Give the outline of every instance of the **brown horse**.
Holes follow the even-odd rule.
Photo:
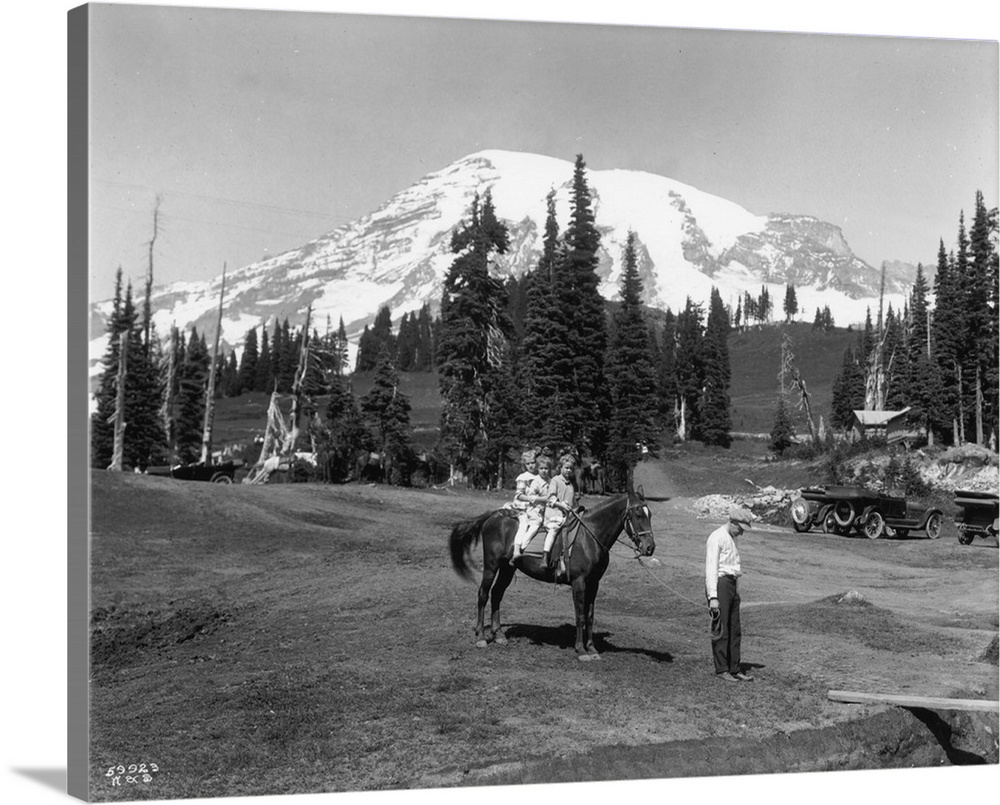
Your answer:
[[[600,656],[593,645],[593,626],[594,604],[601,578],[609,565],[609,550],[624,530],[632,542],[638,555],[650,556],[654,551],[655,544],[650,521],[650,512],[641,491],[609,497],[582,514],[571,513],[553,546],[552,556],[561,556],[567,535],[574,535],[567,567],[568,579],[556,579],[551,569],[542,565],[540,554],[526,553],[512,561],[514,535],[517,529],[517,519],[501,511],[489,511],[472,520],[461,522],[453,527],[449,543],[453,567],[463,578],[472,578],[467,558],[472,545],[481,540],[483,545],[483,570],[478,592],[478,608],[475,632],[478,646],[485,647],[491,638],[500,645],[507,642],[501,627],[499,611],[503,596],[517,569],[539,581],[568,584],[572,587],[576,624],[575,649],[580,660],[596,659]],[[484,626],[484,615],[487,599],[491,599],[491,623],[488,631]]]

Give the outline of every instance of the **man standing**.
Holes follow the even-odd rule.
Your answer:
[[[735,539],[751,527],[752,513],[745,508],[735,507],[729,511],[729,522],[712,532],[707,541],[705,566],[706,576],[706,593],[712,618],[712,649],[716,675],[726,681],[748,682],[754,680],[752,676],[743,672],[740,666],[741,653],[740,600],[737,580],[741,574],[740,559]]]

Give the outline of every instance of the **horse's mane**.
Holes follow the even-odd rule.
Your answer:
[[[618,504],[623,499],[628,500],[628,493],[619,493],[614,495],[604,498],[598,503],[592,507],[586,509],[581,515],[585,517],[590,514],[600,514],[606,509]]]

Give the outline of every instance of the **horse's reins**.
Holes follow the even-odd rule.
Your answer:
[[[619,532],[611,546],[604,546],[594,533],[575,510],[570,510],[569,514],[575,517],[580,526],[601,549],[610,554],[611,547],[616,543],[620,542],[633,551],[635,559],[647,574],[660,585],[676,596],[692,604],[700,609],[707,608],[707,602],[701,603],[692,600],[672,589],[653,573],[641,560],[642,558],[635,543],[637,539],[653,533],[652,528],[641,530],[635,529],[630,517],[631,511],[638,506],[627,505],[623,518],[622,530],[627,533],[632,542],[628,543],[621,539],[621,532]]]
[[[621,542],[634,550],[636,554],[636,559],[639,556],[637,548],[634,543],[636,539],[648,534],[652,534],[652,529],[640,531],[635,529],[634,525],[630,525],[630,514],[633,508],[638,506],[627,505],[626,509],[622,516],[622,527],[633,541],[632,546],[622,541],[620,537],[621,530],[616,537],[614,542]],[[605,546],[598,538],[576,511],[572,509],[567,513],[575,517],[580,526],[602,550],[609,553],[614,544],[610,546]]]

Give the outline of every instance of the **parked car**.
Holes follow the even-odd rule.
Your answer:
[[[922,531],[931,539],[939,538],[943,519],[943,511],[933,507],[927,508],[909,504],[904,497],[881,494],[860,486],[832,486],[805,488],[791,504],[791,517],[794,529],[799,532],[807,532],[813,527],[821,527],[824,532],[847,535],[854,531],[871,539],[877,539],[883,536],[906,536],[912,531]]]
[[[965,490],[955,490],[954,502],[960,508],[955,520],[960,544],[969,545],[976,536],[997,538],[999,529],[998,508],[1000,508],[1000,497],[994,493]]]
[[[243,466],[243,462],[238,460],[214,464],[182,464],[171,466],[149,466],[145,472],[150,475],[167,476],[177,479],[229,484],[234,482],[236,469]]]

